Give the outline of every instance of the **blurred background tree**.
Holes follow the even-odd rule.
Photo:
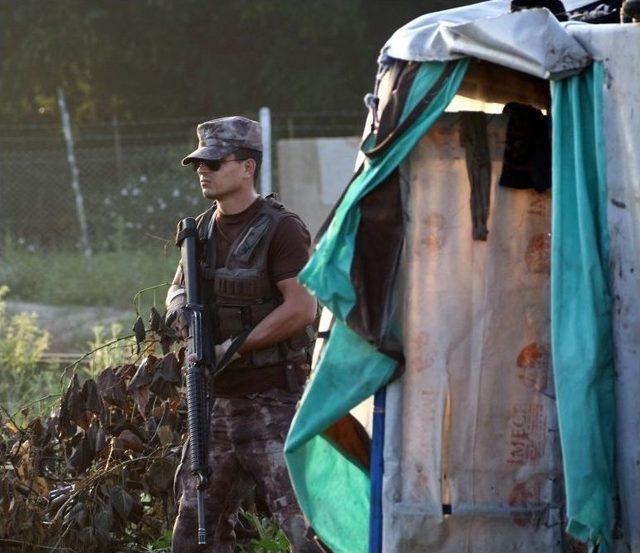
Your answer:
[[[281,193],[277,145],[282,140],[359,136],[367,114],[361,98],[373,88],[379,50],[397,28],[423,14],[469,2],[456,0],[94,0],[0,0],[0,283],[12,289],[8,301],[21,300],[41,304],[131,307],[131,298],[138,290],[172,280],[178,251],[172,244],[177,219],[204,211],[209,204],[201,196],[193,173],[180,166],[179,160],[194,147],[196,122],[234,112],[257,118],[260,106],[268,106],[272,112],[273,188]],[[89,264],[80,251],[78,218],[57,100],[58,87],[64,91],[71,118],[80,183],[94,257]],[[309,175],[320,168],[309,162]],[[156,289],[154,302],[164,294]]]
[[[115,115],[121,120],[243,112],[266,104],[275,110],[360,110],[362,95],[371,88],[377,53],[394,29],[424,13],[467,3],[459,0],[351,0],[305,0],[228,1],[192,0],[58,0],[54,3],[38,0],[4,1],[0,5],[0,123],[57,122],[56,87],[64,86],[74,122],[106,121]]]

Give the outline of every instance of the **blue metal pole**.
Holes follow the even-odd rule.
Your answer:
[[[384,470],[384,462],[383,458],[384,448],[385,420],[386,387],[382,387],[376,393],[374,397],[373,421],[371,455],[370,474],[371,485],[370,508],[369,553],[382,553],[382,481]]]

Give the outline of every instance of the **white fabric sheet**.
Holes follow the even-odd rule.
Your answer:
[[[549,350],[549,258],[550,194],[496,187],[504,147],[505,117],[492,115],[489,134],[493,152],[493,180],[488,242],[471,240],[470,188],[463,150],[460,146],[456,114],[443,117],[410,155],[409,165],[404,167],[410,195],[410,217],[406,257],[407,293],[405,328],[406,372],[400,380],[389,387],[386,412],[383,535],[385,553],[410,552],[466,553],[560,551],[562,525],[560,519],[561,470]],[[452,505],[453,515],[442,515],[442,504]],[[518,509],[539,508],[535,513]]]
[[[422,61],[443,61],[467,57],[473,57],[501,65],[542,78],[559,78],[577,72],[590,63],[590,55],[564,29],[554,16],[547,9],[531,9],[513,13],[509,13],[510,2],[505,0],[494,0],[477,4],[425,15],[398,29],[386,43],[381,53],[396,59]],[[568,11],[589,3],[583,1],[564,2]]]

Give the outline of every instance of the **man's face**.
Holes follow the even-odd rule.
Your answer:
[[[252,180],[251,174],[247,165],[247,160],[236,160],[235,154],[232,154],[219,161],[219,168],[215,170],[216,163],[212,162],[213,168],[209,167],[204,163],[199,161],[193,162],[198,165],[197,172],[203,196],[211,200],[221,200],[242,191],[247,186],[252,186]]]

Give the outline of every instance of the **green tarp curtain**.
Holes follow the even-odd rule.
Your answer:
[[[362,198],[383,181],[403,161],[419,140],[438,119],[457,91],[466,72],[468,60],[460,60],[456,65],[450,77],[428,107],[407,131],[398,138],[382,156],[373,158],[359,176],[351,184],[311,259],[299,276],[300,281],[307,286],[323,305],[329,308],[337,318],[344,321],[355,303],[356,294],[351,282],[350,273],[360,215],[358,204]],[[401,123],[439,79],[446,67],[446,63],[431,62],[422,64],[416,76],[401,115]]]
[[[456,61],[452,73],[429,105],[383,155],[370,161],[361,173],[351,184],[310,261],[298,277],[319,300],[333,312],[336,318],[330,337],[292,424],[285,447],[285,455],[296,494],[301,507],[316,532],[335,553],[367,552],[368,545],[369,505],[369,475],[351,459],[346,457],[321,435],[322,431],[347,413],[388,381],[395,371],[396,362],[378,351],[349,328],[344,322],[355,303],[356,295],[350,276],[360,215],[358,203],[387,177],[404,160],[420,139],[438,119],[457,91],[466,72],[468,60]],[[410,90],[400,121],[404,120],[420,100],[428,93],[444,72],[446,63],[430,62],[421,65]]]
[[[606,182],[602,103],[604,69],[601,63],[596,63],[580,74],[552,83],[552,114],[553,126],[551,304],[552,314],[552,354],[563,459],[569,534],[588,543],[592,552],[598,545],[600,553],[609,553],[613,519],[614,467],[614,372],[610,298],[608,284],[609,247],[606,214]]]
[[[336,321],[314,376],[304,395],[291,427],[285,448],[287,463],[298,501],[315,531],[334,552],[366,552],[368,547],[370,482],[368,473],[354,461],[343,454],[321,435],[322,431],[383,385],[394,372],[396,362],[379,352],[340,321]]]

